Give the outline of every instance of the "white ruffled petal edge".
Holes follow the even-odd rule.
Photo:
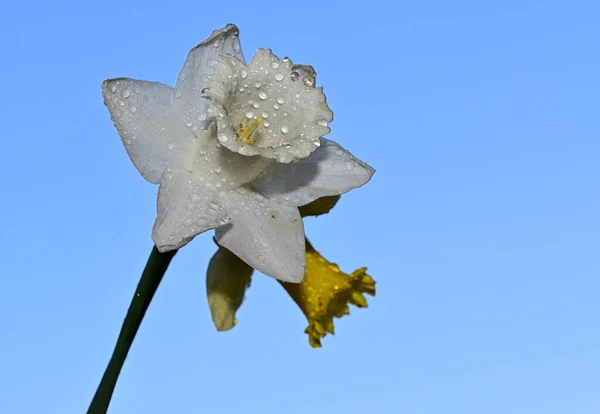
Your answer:
[[[314,79],[302,78],[299,70],[292,70],[293,64],[287,59],[279,59],[269,50],[259,49],[248,65],[231,56],[221,56],[217,61],[215,73],[210,76],[203,94],[212,101],[208,113],[217,120],[219,142],[232,151],[249,156],[258,155],[276,160],[282,163],[288,163],[306,157],[320,146],[320,137],[330,132],[328,125],[333,120],[333,114],[327,105],[322,88],[314,88]],[[252,131],[249,136],[243,131]]]
[[[356,158],[349,152],[333,141],[322,138],[322,146],[314,152],[310,156],[295,163],[285,164],[271,164],[265,175],[253,183],[254,187],[264,195],[277,202],[301,206],[309,203],[321,197],[342,194],[367,183],[374,173],[374,169]]]
[[[164,170],[169,167],[185,169],[190,167],[192,161],[191,152],[196,138],[175,115],[171,107],[171,87],[159,83],[122,78],[105,80],[102,85],[102,90],[104,101],[110,112],[112,119],[130,158],[142,176],[148,181],[154,184],[159,182]]]

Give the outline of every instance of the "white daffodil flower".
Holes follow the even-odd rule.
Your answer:
[[[104,101],[131,160],[142,176],[151,183],[159,185],[157,211],[152,237],[159,251],[178,249],[203,232],[216,228],[216,240],[255,269],[284,281],[301,282],[305,271],[305,248],[303,224],[297,208],[320,197],[341,194],[368,182],[374,170],[334,142],[321,137],[330,131],[328,124],[333,117],[321,88],[315,88],[315,73],[310,66],[293,65],[289,58],[279,59],[269,50],[259,49],[248,65],[243,58],[237,26],[229,25],[212,33],[210,37],[189,52],[174,88],[159,83],[122,78],[106,80],[102,85]]]

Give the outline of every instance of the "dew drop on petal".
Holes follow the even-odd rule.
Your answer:
[[[170,150],[168,151],[173,150],[174,146],[174,144],[170,143],[167,145],[167,149]]]
[[[267,99],[268,95],[265,91],[260,91],[258,94],[259,98],[262,100],[263,100]]]
[[[247,77],[247,73],[246,70],[242,69],[241,71],[240,69],[240,76],[243,80],[244,79]]]
[[[252,111],[250,111],[245,114],[246,118],[250,119],[254,117],[254,115]]]
[[[289,132],[289,126],[285,124],[281,126],[281,132],[284,133],[284,134]]]
[[[119,106],[124,106],[125,104],[125,102],[123,100],[119,99],[118,102]]]
[[[285,101],[284,100],[282,97],[278,97],[280,98],[277,98],[277,103],[282,104],[284,104]]]
[[[176,98],[180,98],[182,96],[182,92],[178,89],[175,89],[174,91],[174,95]]]
[[[298,80],[300,76],[299,72],[297,71],[293,71],[291,74],[291,80],[294,81]]]
[[[268,118],[269,114],[266,112],[262,112],[261,117],[265,119]]]
[[[254,85],[257,89],[261,87],[263,85],[259,82],[256,82]]]
[[[279,82],[283,80],[284,79],[284,75],[281,73],[277,73],[275,76],[275,80]]]
[[[271,64],[271,66],[273,69],[277,69],[279,67],[279,63],[275,61],[274,60]]]
[[[121,94],[122,98],[126,99],[127,98],[131,95],[131,92],[129,88],[124,88],[121,92]]]
[[[260,106],[261,105],[257,102],[255,102],[251,105],[256,109],[258,109]]]
[[[228,138],[226,134],[224,133],[219,133],[218,136],[218,140],[223,143],[227,142]]]

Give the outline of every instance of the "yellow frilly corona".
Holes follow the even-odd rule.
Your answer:
[[[300,284],[280,282],[305,315],[309,324],[305,331],[308,335],[310,345],[314,348],[321,347],[321,339],[328,333],[334,334],[333,318],[349,314],[349,303],[359,307],[368,307],[364,293],[375,297],[375,282],[366,272],[365,267],[356,270],[350,274],[343,273],[337,265],[328,261],[306,240],[306,272],[303,280]],[[243,300],[246,290],[250,285],[250,279],[254,269],[225,248],[220,247],[211,260],[207,274],[207,291],[212,318],[218,330],[222,331],[232,329],[237,322],[235,315]],[[333,196],[321,198],[299,209],[302,216],[316,216],[328,213],[335,205],[340,197]]]
[[[312,347],[321,347],[321,339],[328,333],[334,334],[333,317],[339,318],[349,313],[349,303],[359,307],[368,307],[367,301],[363,294],[375,295],[375,281],[367,274],[365,267],[356,270],[349,275],[341,271],[338,265],[328,261],[315,250],[307,239],[306,241],[306,271],[303,281],[299,284],[280,282],[288,293],[304,313],[309,323],[305,331],[309,336],[309,342]]]

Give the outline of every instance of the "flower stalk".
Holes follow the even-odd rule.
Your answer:
[[[121,328],[114,351],[86,414],[106,414],[122,367],[147,310],[160,283],[169,265],[177,250],[160,253],[154,245],[141,277]]]

